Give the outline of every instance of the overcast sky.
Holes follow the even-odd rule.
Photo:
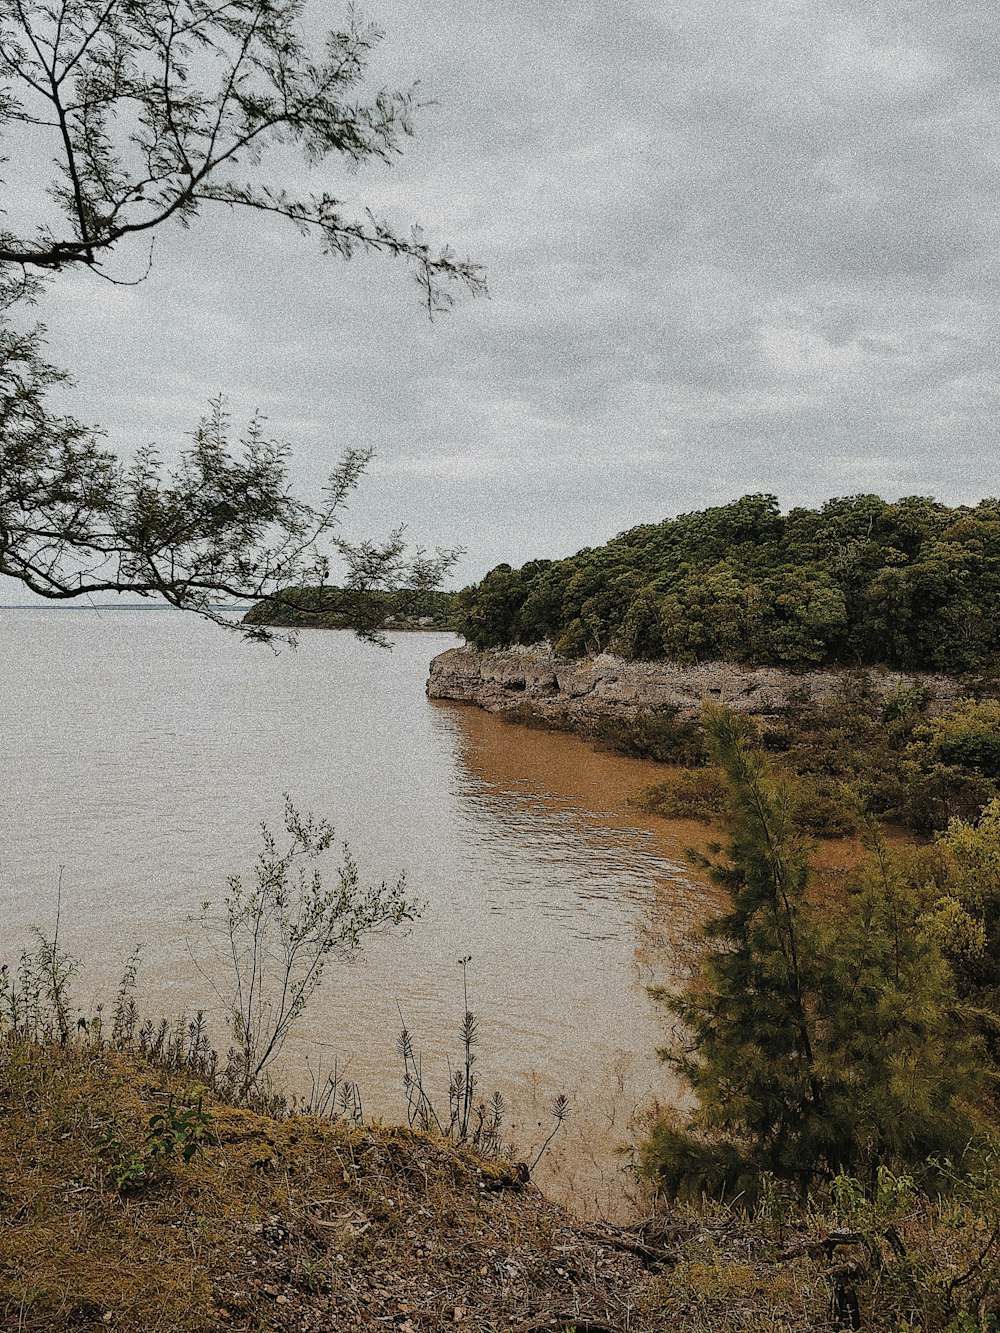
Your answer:
[[[376,62],[376,82],[418,79],[437,105],[424,111],[405,156],[391,171],[313,172],[313,186],[329,183],[485,263],[492,295],[429,325],[408,272],[387,261],[337,262],[280,224],[207,213],[193,229],[161,235],[150,279],[138,288],[113,288],[84,273],[60,275],[43,301],[52,357],[78,380],[68,404],[125,450],[152,439],[172,450],[220,389],[238,416],[262,408],[274,433],[294,443],[302,488],[314,488],[344,445],[374,446],[378,456],[353,505],[347,529],[356,536],[407,521],[416,540],[467,548],[456,582],[469,582],[497,562],[567,554],[631,526],[755,491],[774,491],[786,507],[866,490],[970,502],[998,491],[998,22],[995,0],[751,0],[575,3],[382,0],[364,11],[387,32]],[[122,273],[145,266],[139,251],[120,256]]]

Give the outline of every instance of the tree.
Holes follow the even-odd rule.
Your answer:
[[[1000,700],[986,698],[978,701],[971,699],[959,700],[946,711],[919,721],[913,728],[903,755],[902,772],[905,779],[906,815],[912,826],[920,830],[945,828],[955,818],[973,818],[1000,794]]]
[[[663,1056],[684,1076],[699,1102],[687,1124],[659,1124],[646,1147],[646,1166],[669,1193],[750,1190],[762,1171],[806,1187],[844,1170],[870,1178],[880,1164],[921,1162],[932,1151],[959,1152],[971,1133],[970,1107],[977,1096],[976,1048],[953,1021],[956,1005],[950,974],[932,936],[922,929],[919,899],[909,893],[875,834],[873,860],[854,900],[841,912],[820,910],[809,901],[809,852],[797,824],[794,786],[775,775],[750,741],[746,721],[720,708],[707,710],[706,731],[712,755],[726,777],[729,794],[729,838],[724,859],[708,865],[712,879],[731,894],[731,906],[705,924],[696,977],[684,995],[657,992],[682,1023],[685,1035]]]
[[[310,51],[300,31],[302,0],[0,0],[0,124],[7,133],[30,134],[39,161],[54,153],[57,168],[47,190],[55,211],[23,234],[0,230],[0,563],[0,571],[43,597],[66,599],[97,591],[155,595],[213,618],[218,599],[259,599],[289,584],[327,580],[330,555],[342,557],[348,589],[433,586],[454,557],[407,557],[399,531],[382,544],[347,544],[336,531],[344,504],[363,471],[368,454],[351,450],[334,471],[321,502],[312,505],[290,495],[286,446],[267,438],[260,420],[250,422],[236,451],[222,403],[215,403],[178,465],[168,472],[152,449],[123,465],[92,428],[48,410],[47,392],[66,376],[44,360],[41,329],[16,330],[13,309],[35,299],[46,276],[80,265],[113,282],[112,255],[129,238],[150,238],[171,221],[187,227],[202,210],[216,206],[277,216],[319,239],[324,252],[346,258],[364,249],[410,261],[430,317],[451,307],[456,288],[483,290],[480,267],[426,242],[417,228],[403,235],[371,212],[354,219],[332,193],[291,193],[275,175],[274,156],[293,150],[313,166],[337,158],[352,164],[392,161],[412,127],[415,91],[381,91],[365,100],[362,85],[379,32],[354,19],[327,35],[322,51]]]
[[[923,885],[925,893],[933,892],[936,899],[929,912],[929,921],[952,968],[960,998],[969,1007],[971,1020],[980,1028],[991,1061],[995,1098],[1000,1087],[1000,886],[1000,799],[994,799],[985,806],[976,822],[953,818],[937,839],[937,850],[942,857],[931,880]]]
[[[463,597],[463,623],[477,647],[546,639],[571,656],[610,650],[628,657],[694,662],[722,659],[748,665],[892,665],[905,668],[975,672],[990,676],[1000,643],[1000,525],[997,500],[951,509],[925,500],[889,504],[869,495],[829,501],[818,510],[796,509],[782,517],[773,496],[748,496],[731,504],[633,528],[596,549],[585,549],[554,564],[528,563],[509,582],[519,601],[497,607],[490,575]]]

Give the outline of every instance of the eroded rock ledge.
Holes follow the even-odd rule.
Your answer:
[[[690,665],[629,661],[607,654],[582,659],[557,657],[547,645],[481,651],[469,646],[447,650],[432,660],[427,688],[429,698],[471,703],[490,711],[516,710],[558,723],[584,727],[605,717],[626,718],[675,706],[682,716],[697,714],[705,700],[719,702],[744,713],[771,715],[798,698],[824,699],[833,695],[847,674],[843,668],[826,668],[800,672],[774,667],[746,668],[719,661]],[[934,704],[942,708],[962,695],[959,681],[946,675],[873,669],[869,673],[875,688],[887,694],[901,684],[918,683],[929,689]]]

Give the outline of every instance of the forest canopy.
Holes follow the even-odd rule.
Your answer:
[[[501,564],[459,595],[456,629],[480,648],[551,641],[558,653],[573,656],[607,651],[639,661],[666,658],[686,663],[722,659],[749,665],[876,665],[957,672],[978,671],[995,662],[1000,648],[1000,500],[952,508],[926,497],[910,497],[891,503],[867,494],[828,500],[819,509],[795,508],[783,515],[776,496],[758,493],[728,504],[633,528],[603,545],[558,561],[536,560],[517,570]]]

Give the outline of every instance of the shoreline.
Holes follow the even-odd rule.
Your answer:
[[[560,657],[546,644],[482,650],[467,645],[446,650],[431,661],[426,690],[428,698],[475,705],[488,711],[516,714],[521,721],[536,721],[590,736],[599,723],[612,719],[633,720],[640,715],[669,711],[681,720],[696,720],[705,702],[720,703],[750,716],[770,717],[798,702],[824,702],[834,697],[845,681],[858,675],[858,669],[831,666],[796,672],[782,667],[743,667],[721,661],[684,665],[669,661],[632,661],[605,654],[581,658]],[[932,710],[942,710],[967,694],[958,678],[936,673],[875,667],[859,669],[883,697],[898,688],[916,685],[928,691]]]

